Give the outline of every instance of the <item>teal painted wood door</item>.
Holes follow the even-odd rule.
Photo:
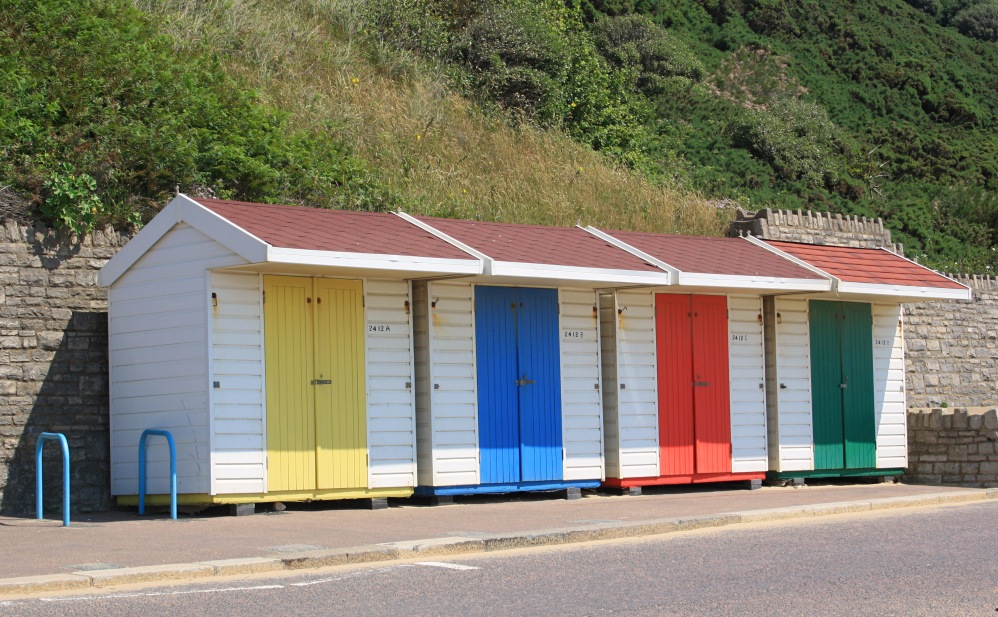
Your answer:
[[[815,469],[863,469],[876,467],[876,438],[873,375],[872,311],[870,304],[811,300],[810,304],[810,329],[813,425]]]

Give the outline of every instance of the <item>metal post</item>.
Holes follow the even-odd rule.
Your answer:
[[[176,459],[176,449],[173,436],[169,431],[160,429],[147,429],[141,434],[139,444],[139,480],[138,511],[140,515],[145,513],[146,473],[146,440],[149,435],[160,435],[167,439],[170,455],[170,497],[171,519],[177,520],[177,482]]]
[[[36,446],[35,460],[36,464],[36,519],[43,520],[43,473],[42,454],[44,442],[48,440],[56,440],[60,442],[63,458],[63,527],[70,527],[70,464],[68,443],[64,434],[58,433],[43,432],[39,436]]]

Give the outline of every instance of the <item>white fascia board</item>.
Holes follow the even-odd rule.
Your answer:
[[[892,285],[865,283],[846,282],[840,281],[837,290],[840,294],[859,294],[892,297],[909,301],[922,299],[927,300],[972,300],[972,293],[968,286],[961,289],[913,286]]]
[[[680,272],[676,284],[680,286],[701,287],[711,287],[765,291],[801,291],[826,292],[831,290],[832,283],[828,278],[814,279],[796,279],[776,277],[714,274]]]
[[[481,266],[478,273],[485,274],[491,274],[491,267],[494,260],[485,254],[458,240],[430,225],[421,221],[414,217],[403,212],[399,211],[394,213],[395,215],[427,232],[476,258],[481,261]]]
[[[492,275],[541,279],[567,280],[593,283],[655,285],[669,285],[670,278],[667,272],[645,272],[637,271],[580,267],[530,263],[495,261],[492,267]]]
[[[251,263],[260,263],[266,260],[269,244],[223,217],[215,213],[193,200],[183,195],[179,195],[177,199],[182,198],[186,200],[183,204],[182,220],[209,237]]]
[[[99,275],[99,284],[104,287],[110,286],[141,258],[145,253],[180,221],[183,208],[182,196],[177,196],[146,225],[101,268]]]
[[[640,250],[613,236],[591,226],[582,227],[578,227],[597,237],[637,257],[646,261],[668,273],[668,278],[666,284],[671,284],[679,274],[679,270],[665,262],[645,252]]]
[[[769,251],[793,263],[806,269],[830,280],[832,291],[840,281],[839,279],[805,261],[778,249],[770,245],[764,241],[753,236],[742,236],[741,239],[748,241]]]
[[[325,251],[269,247],[266,262],[275,263],[381,270],[388,270],[442,274],[463,274],[476,275],[482,273],[482,262],[474,259],[465,260],[348,252]]]

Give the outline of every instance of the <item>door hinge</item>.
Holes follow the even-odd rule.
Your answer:
[[[266,293],[264,290],[262,293],[262,301],[265,305],[266,299]]]

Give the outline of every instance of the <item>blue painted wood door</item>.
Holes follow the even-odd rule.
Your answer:
[[[562,479],[562,440],[557,290],[477,286],[475,291],[479,420],[479,438],[482,484],[501,484]]]

